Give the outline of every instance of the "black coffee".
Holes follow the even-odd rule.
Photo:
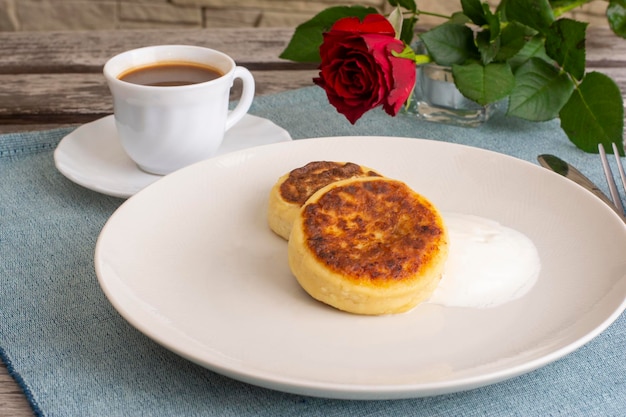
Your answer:
[[[222,76],[223,74],[214,68],[197,63],[181,62],[165,62],[131,69],[121,74],[118,78],[123,81],[141,85],[152,86],[179,86],[195,84],[213,80]]]

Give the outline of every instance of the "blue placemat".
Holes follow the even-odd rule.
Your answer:
[[[60,129],[54,131],[0,135],[0,355],[24,390],[36,414],[50,416],[405,416],[461,415],[466,416],[539,416],[609,416],[626,415],[626,319],[624,315],[593,341],[559,361],[531,373],[492,386],[461,393],[419,399],[388,401],[340,401],[291,395],[237,382],[195,365],[159,346],[128,325],[106,300],[97,283],[93,265],[94,244],[105,221],[123,201],[82,188],[66,179],[55,169],[52,154],[57,142],[70,130]],[[392,118],[379,111],[370,112],[354,126],[334,111],[319,88],[313,87],[257,98],[250,113],[267,118],[286,128],[296,138],[347,135],[381,135],[436,139],[482,147],[532,161],[541,153],[554,153],[571,162],[605,188],[598,157],[578,151],[562,133],[557,122],[531,123],[497,116],[480,128],[463,128],[416,121],[409,114]]]

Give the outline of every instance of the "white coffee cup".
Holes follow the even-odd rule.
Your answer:
[[[233,59],[221,52],[203,47],[183,45],[158,45],[127,51],[113,57],[106,62],[103,72],[113,97],[116,126],[121,143],[128,156],[145,172],[164,175],[191,164],[213,156],[222,143],[225,132],[234,126],[247,112],[252,104],[255,88],[254,78],[246,68],[236,65]],[[137,69],[166,64],[186,64],[199,65],[212,68],[220,75],[213,80],[186,85],[172,86],[158,86],[142,85],[120,80],[120,76]],[[243,88],[239,104],[229,112],[229,94],[235,78],[242,79]]]

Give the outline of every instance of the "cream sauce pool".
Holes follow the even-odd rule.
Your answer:
[[[532,240],[519,231],[506,227],[495,221],[477,216],[453,213],[443,213],[449,236],[449,254],[442,280],[428,302],[446,306],[484,308],[497,306],[516,299],[527,293],[536,282],[541,268],[541,264],[538,252]]]

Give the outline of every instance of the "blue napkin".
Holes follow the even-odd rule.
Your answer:
[[[94,245],[102,226],[123,200],[102,195],[74,184],[55,169],[52,153],[59,140],[71,130],[59,129],[51,131],[0,135],[0,355],[24,390],[36,415],[49,416],[415,416],[452,415],[475,416],[548,415],[557,416],[624,415],[626,411],[626,319],[623,314],[608,329],[585,346],[551,365],[511,380],[466,392],[419,399],[387,401],[342,401],[291,395],[238,382],[193,364],[161,347],[130,326],[109,304],[98,285],[93,266]],[[418,121],[404,113],[392,119],[381,111],[369,112],[354,127],[329,105],[321,89],[313,87],[257,98],[250,113],[270,119],[288,130],[295,139],[339,135],[375,135],[426,138],[478,146],[533,161],[539,153],[555,153],[574,164],[606,189],[597,155],[590,155],[576,149],[560,130],[558,122],[531,123],[498,115],[480,128],[465,128]]]

